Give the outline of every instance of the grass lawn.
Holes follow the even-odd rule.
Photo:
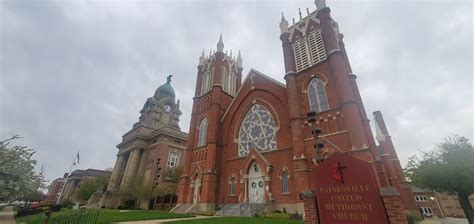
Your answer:
[[[106,209],[100,209],[100,213],[98,219],[98,223],[108,223],[122,221],[132,221],[141,220],[160,219],[179,218],[188,217],[194,217],[191,215],[181,214],[177,214],[165,212],[158,211],[136,210],[132,210],[124,212],[120,212],[120,210]],[[44,223],[46,217],[43,213],[33,215],[21,217],[16,220],[18,223],[23,222],[30,224],[35,223]],[[53,217],[57,216],[70,210],[65,210],[60,212],[53,212]]]
[[[170,224],[223,224],[221,223],[230,224],[302,224],[305,222],[298,220],[287,220],[277,219],[261,218],[239,217],[214,217],[216,218],[201,219],[185,221],[170,222]]]

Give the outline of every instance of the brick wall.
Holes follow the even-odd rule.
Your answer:
[[[318,216],[316,204],[316,200],[315,193],[311,191],[306,191],[302,193],[301,192],[300,197],[304,203],[304,219],[306,224],[318,224]]]
[[[406,224],[408,223],[406,219],[404,211],[404,207],[401,200],[399,192],[394,188],[396,187],[382,187],[381,186],[380,191],[386,211],[389,221],[390,224]]]

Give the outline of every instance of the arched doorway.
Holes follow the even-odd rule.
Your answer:
[[[253,203],[262,204],[264,203],[264,198],[265,186],[264,175],[260,167],[256,162],[255,159],[249,169],[249,175],[248,186],[249,198],[248,196],[249,203]]]
[[[194,186],[192,187],[194,187],[193,198],[193,204],[197,204],[199,203],[200,195],[201,178],[201,176],[200,175],[196,175],[196,178],[194,182]]]

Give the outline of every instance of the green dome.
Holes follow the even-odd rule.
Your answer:
[[[173,88],[170,83],[171,81],[171,76],[168,76],[168,78],[167,83],[164,84],[159,87],[156,91],[154,96],[155,98],[159,98],[170,97],[174,99],[175,97],[175,92]]]

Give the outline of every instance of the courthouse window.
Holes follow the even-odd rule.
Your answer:
[[[268,151],[276,149],[276,125],[274,120],[271,114],[264,106],[258,104],[254,104],[250,109],[245,116],[241,124],[239,132],[239,140],[238,155],[243,156],[247,155],[252,148],[253,148],[259,151]]]
[[[311,111],[320,112],[325,111],[329,109],[328,101],[324,83],[321,79],[317,78],[313,78],[310,82],[308,86],[307,90],[309,101],[310,109]]]
[[[177,166],[178,162],[178,160],[179,154],[176,152],[170,152],[168,161],[168,165],[169,167],[173,167]]]
[[[198,147],[205,145],[208,122],[207,118],[206,117],[202,119],[199,127],[198,140]]]

